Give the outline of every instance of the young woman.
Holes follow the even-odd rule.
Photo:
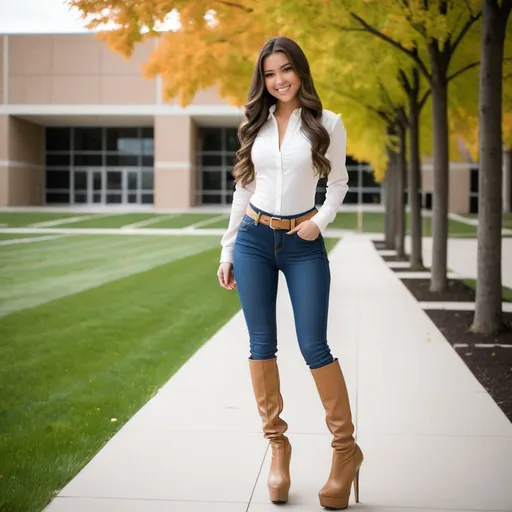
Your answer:
[[[331,471],[327,483],[319,492],[320,505],[340,510],[347,507],[353,481],[356,501],[358,501],[358,473],[364,457],[353,436],[354,431],[346,385],[338,360],[333,358],[326,337],[330,283],[330,268],[322,233],[335,216],[347,193],[346,148],[346,132],[339,116],[323,108],[315,88],[307,59],[300,47],[288,37],[276,37],[264,44],[256,64],[245,112],[246,118],[238,132],[241,145],[233,172],[236,183],[228,229],[222,239],[221,263],[217,274],[221,286],[228,290],[237,288],[250,337],[250,374],[265,437],[271,442],[272,458],[268,484],[271,502],[287,502],[290,483],[291,445],[286,435],[287,423],[279,417],[283,408],[276,355],[277,350],[276,301],[279,270],[284,273],[291,298],[299,347],[313,377],[326,413],[326,421],[333,438],[333,455]],[[320,177],[327,177],[326,201],[318,211],[314,206],[317,182]]]

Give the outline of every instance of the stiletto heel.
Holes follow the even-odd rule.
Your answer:
[[[354,485],[354,492],[355,502],[358,503],[359,503],[359,469],[357,469],[353,483]]]

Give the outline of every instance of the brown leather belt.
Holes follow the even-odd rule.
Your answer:
[[[255,220],[257,224],[260,223],[266,225],[275,230],[290,230],[303,222],[312,218],[317,212],[316,208],[310,212],[297,218],[289,219],[284,219],[280,217],[266,215],[255,212],[249,204],[246,212],[248,216]]]

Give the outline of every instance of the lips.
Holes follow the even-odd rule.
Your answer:
[[[286,93],[291,87],[291,85],[287,85],[289,86],[282,88],[278,88],[277,91],[282,94]]]

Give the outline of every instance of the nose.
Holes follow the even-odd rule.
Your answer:
[[[281,87],[285,82],[284,78],[280,75],[278,74],[276,77],[276,85],[279,87]]]

